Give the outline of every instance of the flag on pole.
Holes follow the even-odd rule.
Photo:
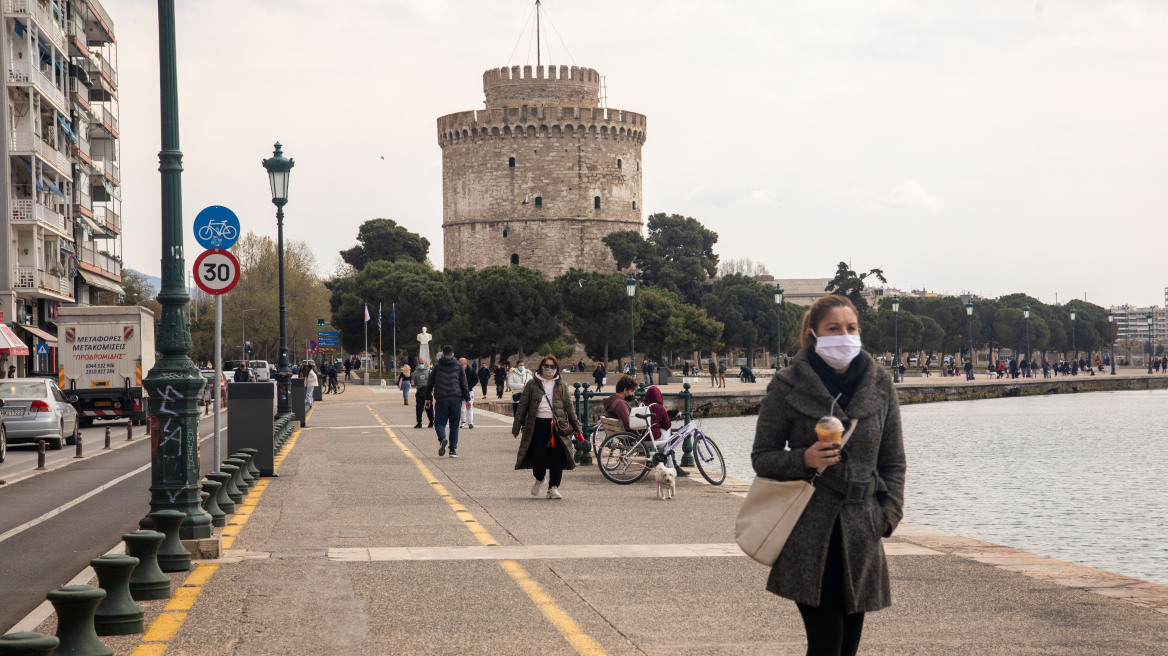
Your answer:
[[[367,325],[370,319],[370,315],[369,310],[367,305],[366,303],[364,310],[364,321]]]
[[[382,305],[379,301],[378,322],[378,330],[381,331],[382,329]]]

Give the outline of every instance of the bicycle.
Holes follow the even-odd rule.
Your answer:
[[[647,412],[637,413],[646,408],[635,408],[630,419],[630,431],[625,431],[618,420],[603,417],[601,424],[616,422],[611,428],[620,430],[606,437],[596,452],[596,460],[603,476],[614,483],[627,485],[639,481],[659,462],[664,462],[670,453],[688,437],[693,439],[693,456],[700,474],[712,485],[721,485],[727,476],[723,457],[716,443],[699,429],[696,420],[690,421],[667,438],[659,440],[652,440]]]
[[[206,240],[218,245],[224,240],[229,240],[234,239],[237,235],[237,230],[232,226],[228,225],[226,220],[219,222],[211,222],[199,229],[198,235],[199,239]]]
[[[326,390],[322,393],[326,394],[331,393],[336,394],[340,394],[344,393],[346,387],[344,381],[339,380],[334,384],[330,381],[326,386]]]

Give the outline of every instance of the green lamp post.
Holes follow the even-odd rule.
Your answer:
[[[1148,328],[1148,374],[1153,374],[1152,360],[1154,356],[1154,341],[1153,337],[1154,321],[1153,315],[1150,311],[1146,316]]]
[[[777,316],[777,328],[776,332],[777,340],[776,360],[775,369],[777,371],[781,369],[781,359],[782,355],[781,342],[781,314],[784,290],[776,284],[774,294],[774,298],[776,306]]]
[[[1031,359],[1029,323],[1031,308],[1027,303],[1023,309],[1026,327],[1026,358],[1027,364],[1026,369],[1028,378],[1033,376],[1033,363]]]
[[[158,0],[161,132],[160,170],[161,178],[161,291],[156,298],[162,307],[156,346],[160,356],[143,381],[149,400],[148,406],[151,446],[150,511],[175,510],[184,513],[179,535],[185,539],[208,538],[211,534],[211,516],[200,507],[199,414],[196,404],[205,381],[188,355],[192,342],[185,311],[190,299],[184,285],[186,269],[184,254],[181,187],[182,157],[179,140],[179,128],[174,0]]]
[[[1075,324],[1077,313],[1074,306],[1070,306],[1069,310],[1070,320],[1071,320],[1072,336],[1073,362],[1077,363],[1078,360],[1077,355],[1077,347],[1075,343]]]
[[[974,360],[973,339],[972,324],[973,305],[971,301],[967,301],[965,308],[967,314],[969,330],[969,354],[970,362],[973,364]],[[970,373],[967,377],[967,379],[972,379],[972,369]]]
[[[285,283],[283,233],[284,206],[288,200],[290,170],[294,165],[294,160],[283,157],[280,142],[275,142],[273,157],[263,160],[262,165],[268,172],[272,195],[272,202],[277,206],[278,246],[279,311],[280,338],[277,368],[275,376],[277,383],[277,414],[288,414],[292,412],[289,395],[292,373],[288,357],[286,322]]]
[[[898,332],[898,320],[900,301],[898,296],[894,296],[892,302],[892,308],[894,316],[894,337],[896,353],[893,364],[894,374],[893,378],[894,382],[900,382],[900,373],[899,375],[900,361],[899,341]]]
[[[634,299],[636,294],[637,282],[634,276],[630,273],[626,281],[626,292],[629,299],[630,337],[630,375],[635,378],[636,374],[635,359],[635,340],[634,317]]]
[[[1115,341],[1114,330],[1114,312],[1109,311],[1108,316],[1110,345],[1109,349],[1110,355],[1111,375],[1116,375],[1115,359],[1114,352]]]

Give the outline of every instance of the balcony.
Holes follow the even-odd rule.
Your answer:
[[[25,84],[31,84],[62,113],[68,113],[64,92],[55,86],[52,79],[47,76],[36,66],[27,61],[10,62],[8,77],[10,83]]]
[[[81,57],[88,56],[88,41],[84,22],[75,17],[69,24],[68,43],[70,49],[69,53],[71,57]]]
[[[85,268],[98,271],[112,276],[120,281],[121,275],[121,263],[109,256],[95,251],[91,248],[82,246],[79,250],[80,261]]]
[[[96,171],[102,173],[116,185],[120,185],[120,168],[115,161],[103,159],[93,159],[92,162]]]
[[[81,186],[75,186],[74,191],[75,195],[74,206],[74,211],[75,215],[79,214],[93,218],[93,204],[90,194]]]
[[[13,199],[12,204],[12,222],[16,224],[25,224],[38,223],[47,229],[68,239],[72,239],[72,224],[69,218],[51,208],[31,199]]]
[[[97,91],[99,81],[102,91],[113,94],[117,88],[117,71],[105,57],[99,53],[90,51],[85,58],[79,58],[79,67],[85,71],[93,84],[90,91]]]
[[[52,41],[62,53],[66,51],[66,37],[64,29],[59,22],[53,19],[50,13],[43,8],[37,0],[6,0],[6,14],[24,14],[30,16],[40,28],[43,36]]]
[[[91,150],[91,145],[89,141],[80,137],[76,143],[70,143],[70,150],[79,160],[91,168],[94,164],[90,154]]]
[[[31,290],[44,292],[51,298],[64,297],[71,301],[73,297],[73,288],[72,281],[65,276],[47,272],[32,266],[18,266],[13,268],[13,288],[20,290]]]
[[[105,9],[98,0],[89,0],[85,3],[91,8],[92,13],[95,14],[94,18],[96,18],[100,28],[113,39],[114,23]]]
[[[33,152],[67,178],[71,179],[71,170],[68,157],[46,142],[38,136],[34,136],[30,130],[18,131],[13,137],[11,151],[15,153]]]
[[[90,107],[93,118],[92,124],[101,128],[114,138],[118,138],[119,128],[118,120],[111,110],[104,105],[99,104],[95,104]]]
[[[121,230],[121,222],[120,215],[112,208],[100,205],[93,208],[94,220],[109,230],[116,234],[120,234]]]

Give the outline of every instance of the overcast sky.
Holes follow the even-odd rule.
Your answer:
[[[992,297],[1024,290],[1046,302],[1076,297],[1102,304],[1161,304],[1168,281],[1168,2],[1095,0],[786,0],[782,2],[669,0],[544,0],[555,31],[544,63],[591,66],[607,77],[609,106],[647,114],[643,200],[645,211],[691,215],[719,234],[717,250],[723,258],[752,258],[778,277],[830,277],[842,258],[861,270],[882,266],[893,286],[951,293],[971,291]],[[178,47],[185,226],[206,205],[224,204],[238,213],[245,229],[275,235],[274,211],[261,161],[279,139],[294,160],[285,237],[310,241],[326,274],[340,249],[351,246],[362,220],[388,217],[429,238],[434,265],[442,267],[441,157],[435,123],[441,114],[483,108],[482,72],[491,67],[535,62],[522,29],[530,0],[345,0],[326,5],[298,0],[179,1]],[[105,0],[118,34],[126,264],[152,274],[159,274],[157,3],[146,0]],[[188,268],[200,248],[187,236]]]

